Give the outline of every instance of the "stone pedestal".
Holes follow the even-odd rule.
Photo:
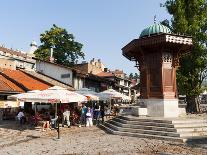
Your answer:
[[[142,108],[138,106],[133,106],[132,109],[131,114],[135,116],[147,116],[147,108]]]
[[[143,99],[143,101],[147,106],[147,116],[154,117],[178,117],[179,113],[178,103],[178,99]]]

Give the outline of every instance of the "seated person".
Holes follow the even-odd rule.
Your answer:
[[[56,117],[51,119],[51,128],[53,129],[57,128],[57,124],[58,116],[56,116]]]
[[[41,122],[42,118],[40,114],[38,113],[40,112],[36,112],[36,114],[32,116],[31,121],[31,125],[37,126],[39,122],[40,120]]]
[[[50,116],[49,112],[46,111],[43,116],[43,122],[42,131],[44,131],[50,129],[49,126],[50,128],[50,123],[49,125],[50,120]]]

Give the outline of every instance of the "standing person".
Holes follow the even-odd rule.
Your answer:
[[[0,121],[4,120],[3,119],[3,111],[4,110],[0,109]]]
[[[101,106],[97,103],[95,105],[94,111],[95,113],[96,125],[98,125],[100,120],[101,111],[99,110],[101,110]]]
[[[79,126],[80,128],[83,123],[85,127],[86,123],[86,116],[87,108],[84,103],[83,105],[82,103],[81,113],[80,122],[80,126]]]
[[[100,112],[101,110],[102,123],[104,123],[104,119],[105,113],[104,104],[103,106],[102,104],[101,108]]]
[[[17,117],[20,123],[20,125],[24,124],[25,122],[25,116],[22,109],[21,108],[17,116]]]
[[[92,117],[92,113],[90,107],[87,108],[86,117],[86,127],[93,126]]]
[[[68,108],[66,108],[63,113],[62,123],[62,127],[64,127],[65,120],[67,123],[68,129],[70,126],[70,112]]]

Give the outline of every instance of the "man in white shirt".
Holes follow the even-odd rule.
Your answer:
[[[24,115],[23,110],[20,110],[17,116],[18,120],[20,121],[20,125],[24,124],[25,120],[25,116]]]
[[[64,127],[65,120],[67,122],[67,126],[70,127],[70,111],[67,109],[66,108],[63,114],[62,127]]]

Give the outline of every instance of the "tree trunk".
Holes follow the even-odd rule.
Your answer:
[[[187,105],[186,109],[187,113],[199,113],[200,111],[200,105],[199,100],[197,96],[186,96]]]

